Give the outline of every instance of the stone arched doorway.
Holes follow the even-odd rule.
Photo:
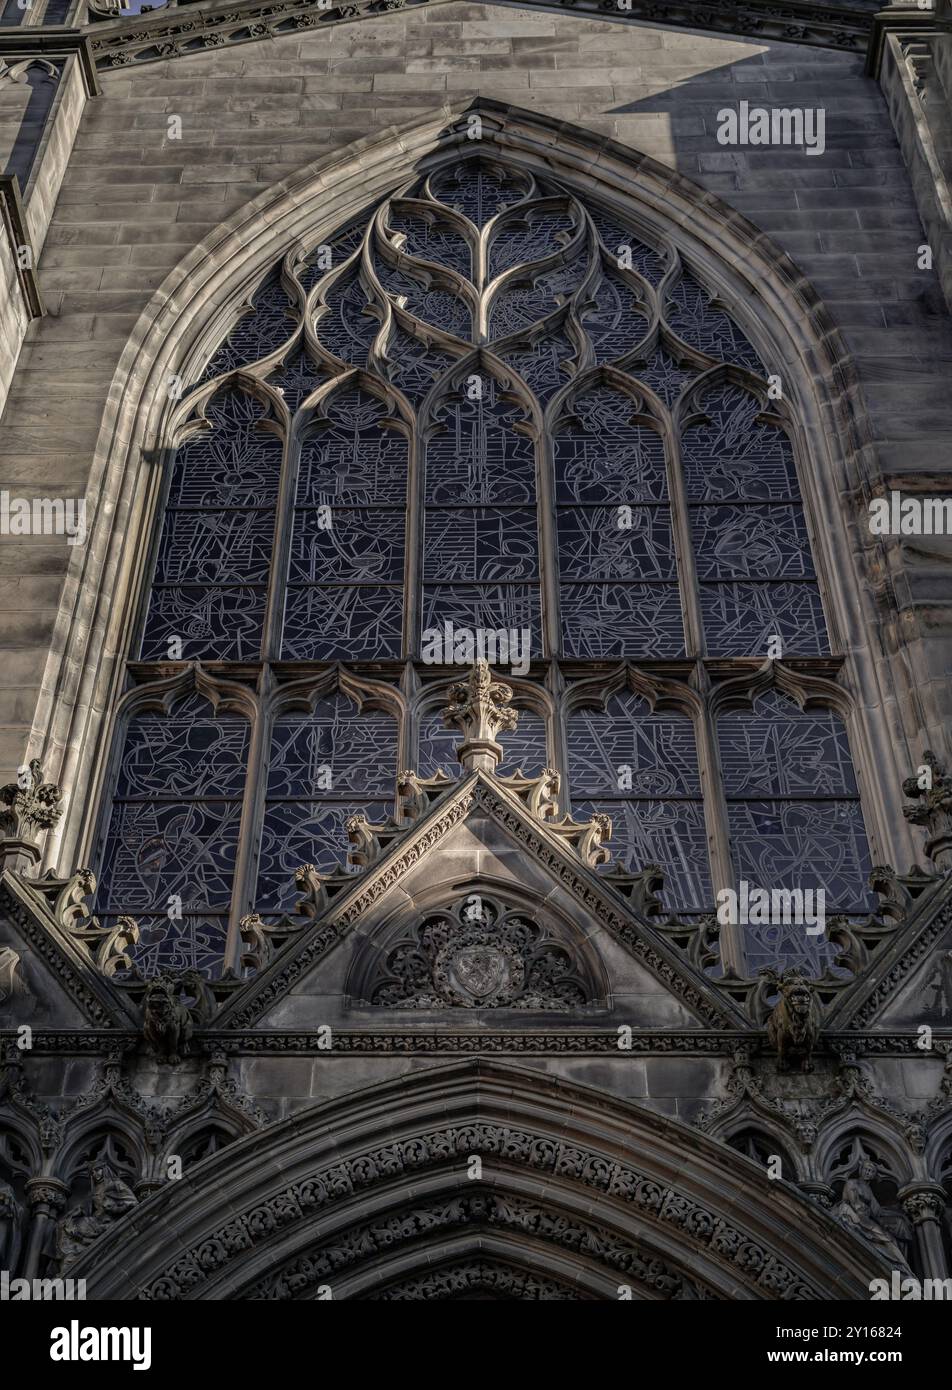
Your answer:
[[[388,1081],[265,1128],[211,1157],[159,1191],[115,1228],[71,1269],[93,1299],[655,1299],[865,1299],[871,1279],[884,1274],[877,1257],[789,1185],[769,1182],[751,1161],[668,1118],[538,1072],[473,1058]]]

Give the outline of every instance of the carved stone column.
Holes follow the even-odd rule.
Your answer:
[[[58,1179],[51,1177],[35,1177],[28,1180],[25,1187],[30,1206],[31,1217],[28,1243],[23,1268],[23,1277],[30,1279],[38,1277],[40,1260],[47,1243],[50,1232],[65,1207],[69,1194],[69,1187]]]
[[[904,1212],[914,1226],[922,1270],[926,1277],[944,1279],[949,1277],[942,1236],[941,1221],[947,1198],[944,1188],[937,1183],[911,1183],[899,1191],[899,1196]]]

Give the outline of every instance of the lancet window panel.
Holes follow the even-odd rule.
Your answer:
[[[846,730],[841,719],[833,711],[801,710],[792,700],[770,690],[756,698],[752,708],[723,712],[717,722],[719,752],[726,796],[732,858],[737,881],[746,881],[751,888],[823,891],[826,915],[869,912],[875,906],[868,884],[870,856]],[[752,924],[745,927],[748,963],[771,964],[779,958],[817,970],[831,961],[836,952],[820,933],[809,935],[802,924],[765,926]]]
[[[397,725],[393,717],[379,710],[360,710],[342,693],[316,701],[312,712],[296,710],[277,715],[273,723],[266,777],[266,796],[257,875],[256,904],[266,914],[293,907],[297,895],[293,873],[305,862],[327,872],[341,864],[347,852],[346,820],[358,814],[375,823],[387,819],[392,809],[397,766]]]
[[[563,652],[568,657],[597,659],[636,653],[643,658],[682,655],[685,643],[664,444],[660,431],[637,421],[638,399],[601,385],[572,397],[568,417],[556,428],[553,439]]]
[[[498,383],[477,368],[467,376],[464,392],[438,402],[426,439],[422,568],[422,632],[444,631],[448,623],[455,629],[529,632],[532,655],[542,655],[541,610],[535,443],[527,432],[526,412]]]
[[[103,922],[111,923],[121,915],[134,915],[140,926],[140,941],[131,954],[143,974],[163,969],[195,969],[216,974],[224,957],[237,857],[251,728],[243,717],[215,710],[207,700],[195,694],[176,701],[167,713],[145,709],[128,721],[116,777],[111,811],[102,841],[96,908]]]
[[[712,656],[772,655],[823,655],[830,650],[790,438],[779,425],[766,420],[759,400],[729,382],[702,392],[697,402],[701,416],[689,420],[681,435],[681,451],[707,653]]]
[[[689,716],[651,711],[647,701],[627,690],[609,697],[604,708],[580,708],[568,720],[567,742],[573,813],[576,817],[606,811],[613,820],[612,848],[614,856],[634,872],[656,863],[665,870],[666,905],[689,911],[711,908],[713,896],[695,731]]]

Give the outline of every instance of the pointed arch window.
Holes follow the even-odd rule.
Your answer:
[[[194,661],[214,688],[240,682],[256,707],[244,768],[230,918],[232,955],[241,911],[283,911],[293,898],[293,868],[342,857],[342,824],[358,810],[379,819],[389,807],[397,768],[454,770],[456,738],[438,720],[460,630],[516,641],[525,664],[515,682],[523,722],[507,740],[506,770],[556,767],[572,812],[606,807],[615,821],[614,852],[633,869],[659,862],[667,873],[667,907],[710,912],[716,891],[745,875],[771,876],[770,888],[808,871],[825,877],[830,912],[864,907],[869,856],[836,675],[840,657],[823,600],[801,493],[802,440],[791,392],[773,389],[768,346],[751,342],[718,292],[715,275],[623,209],[484,149],[439,149],[408,182],[333,233],[301,241],[207,329],[188,388],[168,421],[165,499],[129,682],[142,692]],[[117,791],[115,828],[103,832],[103,906],[131,912],[141,871],[123,838],[128,798]],[[749,939],[750,962],[821,958],[795,941]],[[789,699],[757,674],[770,657],[792,664],[783,679],[810,691]],[[718,702],[724,683],[757,684],[757,700]],[[318,781],[327,757],[333,766],[329,788]],[[227,912],[220,894],[201,910]]]

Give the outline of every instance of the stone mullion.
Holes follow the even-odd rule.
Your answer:
[[[422,588],[425,500],[425,444],[424,433],[418,417],[408,440],[408,466],[406,500],[407,516],[404,576],[403,627],[403,656],[410,661],[420,656],[419,639],[422,623]]]
[[[697,662],[696,673],[704,703],[695,725],[698,760],[713,891],[716,897],[718,891],[734,887],[734,870],[731,857],[728,809],[720,763],[715,721],[709,702],[710,679],[703,662]],[[730,923],[721,925],[720,938],[721,959],[725,967],[742,976],[746,973],[743,934],[739,924]]]
[[[266,743],[271,723],[270,696],[275,685],[270,665],[265,664],[259,677],[257,709],[251,730],[236,861],[223,966],[223,973],[230,969],[240,974],[241,939],[240,930],[241,918],[253,908],[255,888],[253,876],[257,866],[258,848],[263,817],[267,775],[267,752]]]
[[[720,765],[715,726],[707,701],[710,681],[702,659],[704,652],[704,633],[690,519],[678,437],[671,427],[665,437],[672,530],[675,545],[687,652],[696,659],[696,683],[704,700],[704,708],[695,725],[698,761],[713,893],[733,886],[734,873],[730,853],[728,813]],[[725,967],[744,975],[744,951],[742,935],[737,925],[722,926],[720,937],[721,957]]]
[[[543,656],[554,658],[561,656],[561,622],[557,512],[555,497],[553,436],[550,430],[543,429],[537,444],[537,532],[539,539],[539,577],[542,606],[542,622]]]
[[[290,548],[296,483],[301,449],[301,435],[293,426],[284,437],[281,473],[275,508],[275,522],[270,572],[263,628],[261,655],[265,662],[280,659],[282,627],[288,585]]]

